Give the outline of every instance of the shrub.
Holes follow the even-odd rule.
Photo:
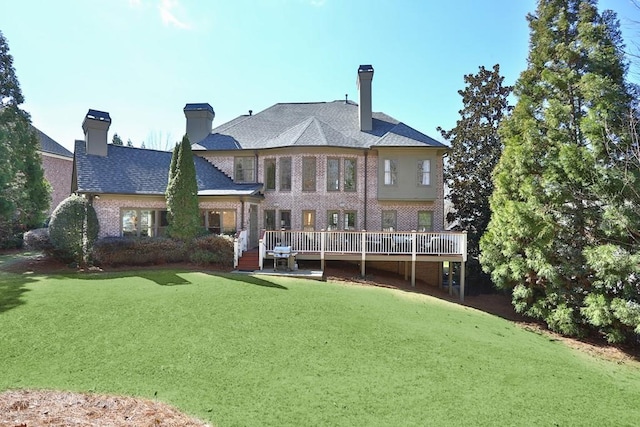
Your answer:
[[[218,264],[222,266],[229,267],[233,266],[233,239],[227,236],[208,235],[194,239],[191,245],[193,249],[190,253],[189,261],[198,264]]]
[[[53,254],[54,250],[54,246],[51,242],[48,228],[39,228],[37,229],[31,230],[25,233],[23,239],[25,248],[29,250],[41,251],[49,254]]]
[[[152,238],[109,237],[98,240],[94,246],[93,255],[95,264],[106,266],[115,266],[128,265],[132,266],[147,265],[158,265],[168,263],[182,262],[186,260],[187,246],[183,242],[162,237]]]
[[[17,221],[13,220],[0,219],[0,249],[14,249],[22,247],[23,241],[22,237],[23,229],[19,225]]]
[[[82,264],[87,259],[93,245],[98,235],[99,225],[96,213],[92,205],[83,197],[76,195],[72,195],[60,203],[52,214],[49,229],[50,240],[61,258],[66,261],[74,261]]]

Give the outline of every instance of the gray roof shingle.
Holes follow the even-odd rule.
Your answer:
[[[84,193],[129,194],[164,195],[168,180],[168,173],[172,152],[150,150],[109,144],[107,156],[86,155],[84,141],[75,141],[75,154],[78,191]],[[194,156],[199,195],[242,195],[255,194],[263,185],[258,183],[246,184],[236,184],[225,174],[203,158]]]
[[[70,158],[73,158],[73,154],[71,152],[34,126],[32,126],[37,135],[39,139],[40,146],[40,150],[44,153],[48,153]]]
[[[397,120],[383,113],[373,113],[373,129],[367,133],[359,130],[358,105],[353,102],[341,100],[330,102],[302,103],[284,103],[276,104],[259,113],[249,116],[241,116],[216,128],[203,140],[194,145],[194,150],[226,150],[271,148],[293,146],[324,146],[358,148],[387,147],[445,147],[447,146]]]

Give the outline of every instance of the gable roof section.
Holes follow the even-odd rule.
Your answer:
[[[83,193],[124,194],[139,195],[164,195],[168,180],[168,174],[172,153],[163,151],[150,150],[109,144],[107,156],[86,155],[85,141],[76,141],[75,154],[77,177],[77,191]],[[196,171],[196,177],[199,195],[252,195],[261,189],[262,184],[236,184],[225,174],[203,158],[194,155]]]
[[[38,137],[40,145],[40,150],[44,153],[52,154],[64,157],[68,157],[70,161],[73,157],[73,154],[71,152],[34,126],[32,126]]]
[[[369,148],[378,146],[415,147],[447,147],[443,144],[383,113],[373,113],[373,129],[367,133],[359,129],[358,106],[355,102],[341,100],[330,102],[302,103],[286,103],[276,104],[257,114],[250,116],[241,116],[214,129],[208,137],[193,146],[193,150],[217,150],[258,149],[297,146],[324,146],[358,148]]]

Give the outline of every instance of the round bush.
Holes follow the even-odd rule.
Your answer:
[[[38,228],[24,233],[24,244],[25,248],[29,250],[42,251],[46,253],[52,253],[53,249],[49,236],[49,228]]]
[[[78,195],[72,195],[60,203],[52,214],[49,226],[49,234],[51,242],[63,257],[82,264],[85,253],[84,248],[84,239],[86,233],[86,249],[88,254],[97,238],[99,230],[99,224],[95,210],[88,200]]]

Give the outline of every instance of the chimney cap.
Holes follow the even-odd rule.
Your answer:
[[[110,124],[111,120],[109,113],[107,112],[91,109],[89,109],[87,114],[86,117],[88,119],[93,119],[101,121],[109,122]]]
[[[211,112],[209,113],[214,113],[214,111],[212,107],[209,103],[187,103],[184,108],[183,111],[200,111],[205,110]]]
[[[360,65],[358,71],[358,73],[362,73],[369,72],[373,73],[374,71],[373,66],[371,65]]]

